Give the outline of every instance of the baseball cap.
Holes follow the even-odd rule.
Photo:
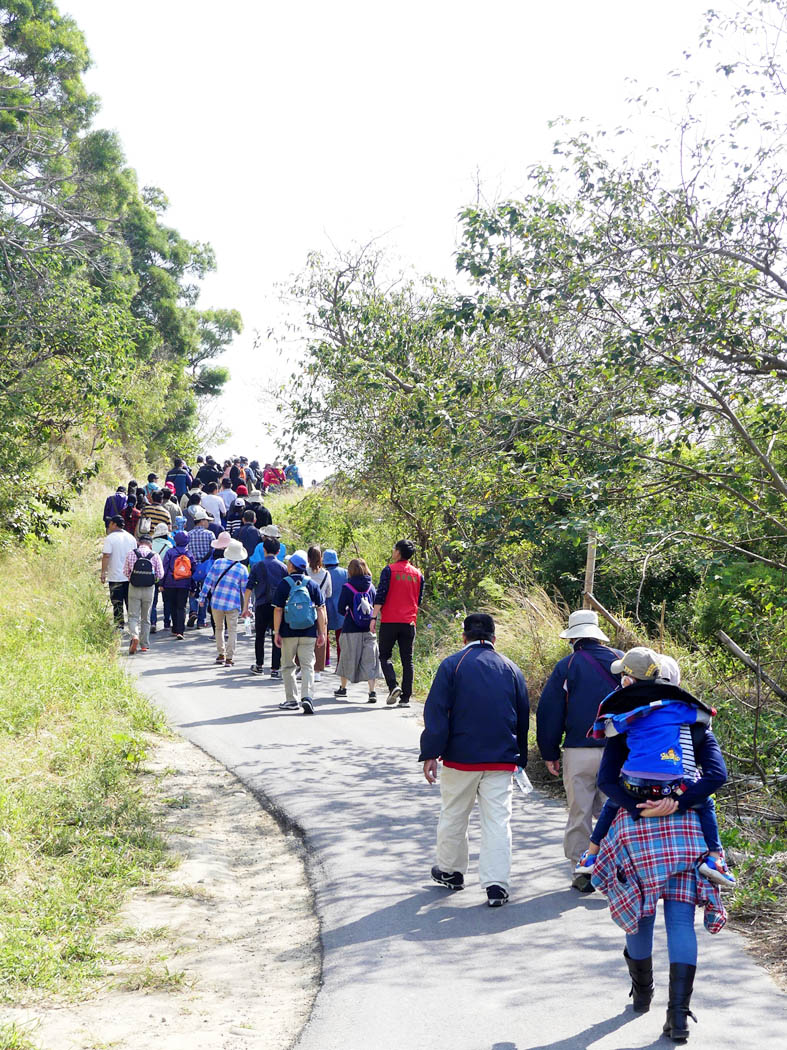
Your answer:
[[[297,550],[287,556],[287,560],[294,566],[302,570],[306,568],[307,564],[307,553],[303,550]]]
[[[651,649],[644,647],[634,647],[626,652],[621,659],[613,662],[610,666],[611,674],[624,674],[638,680],[647,680],[659,678],[661,674],[661,656]]]

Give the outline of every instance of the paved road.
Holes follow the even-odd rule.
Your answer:
[[[420,713],[365,705],[365,687],[353,687],[348,701],[334,701],[335,676],[327,674],[316,690],[316,716],[278,712],[283,686],[246,673],[254,652],[251,640],[242,639],[235,669],[215,668],[215,652],[205,632],[189,632],[184,643],[156,634],[151,652],[132,659],[144,689],[161,704],[174,728],[222,762],[253,790],[262,793],[303,827],[312,859],[312,876],[324,947],[324,980],[310,1021],[297,1044],[298,1050],[418,1050],[429,1047],[469,1050],[618,1050],[673,1045],[659,1038],[666,1002],[666,959],[663,923],[657,923],[657,992],[652,1012],[636,1017],[628,1004],[622,937],[598,895],[583,897],[570,889],[561,846],[563,806],[540,796],[515,794],[515,860],[511,903],[501,909],[488,909],[472,858],[466,891],[452,895],[429,881],[440,795],[424,781],[416,760]],[[692,1028],[691,1047],[766,1050],[787,1046],[787,998],[745,954],[741,938],[727,930],[711,938],[700,923],[700,971],[692,1005],[700,1023]]]

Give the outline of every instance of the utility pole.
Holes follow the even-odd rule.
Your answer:
[[[584,588],[584,598],[583,607],[586,609],[592,609],[590,598],[593,594],[594,584],[597,540],[595,532],[590,532],[588,537],[586,566]]]

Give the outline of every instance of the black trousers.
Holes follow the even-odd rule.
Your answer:
[[[128,609],[128,581],[122,582],[108,582],[110,600],[113,608],[115,625],[122,628],[124,623],[124,606]]]
[[[169,602],[172,618],[172,629],[175,634],[184,634],[185,630],[186,610],[189,594],[188,588],[169,587],[165,589],[165,595],[169,597]]]
[[[409,700],[412,694],[413,680],[413,649],[416,632],[415,624],[395,623],[380,623],[377,631],[380,661],[383,673],[389,692],[397,686],[396,674],[391,661],[395,644],[397,644],[402,665],[402,700]]]
[[[264,666],[265,641],[266,635],[270,629],[272,654],[271,661],[271,668],[279,671],[281,663],[281,650],[273,640],[273,607],[271,603],[263,603],[255,606],[255,659],[258,666]]]

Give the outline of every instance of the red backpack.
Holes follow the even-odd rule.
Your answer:
[[[191,560],[187,554],[180,554],[175,558],[173,566],[172,575],[175,580],[180,580],[192,578],[192,567]]]

